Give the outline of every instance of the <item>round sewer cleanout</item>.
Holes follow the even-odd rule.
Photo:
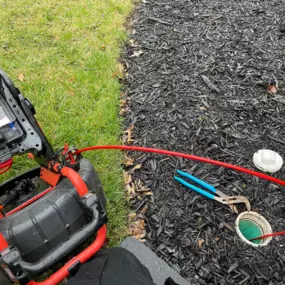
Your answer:
[[[235,222],[235,228],[238,235],[241,239],[241,240],[250,245],[254,247],[259,247],[266,246],[271,241],[272,237],[269,237],[261,239],[251,240],[257,237],[265,235],[270,234],[272,233],[272,229],[269,223],[264,217],[259,214],[255,212],[249,211],[240,214],[237,218]]]

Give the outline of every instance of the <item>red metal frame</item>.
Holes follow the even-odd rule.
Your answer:
[[[0,174],[2,174],[9,170],[11,167],[13,163],[13,159],[12,158],[2,163],[0,163],[0,169],[2,169],[0,172]]]
[[[58,184],[60,177],[61,179],[61,174],[58,174],[51,171],[46,168],[42,167],[41,166],[40,173],[40,178],[44,181],[48,183],[48,184],[52,186],[56,186]]]
[[[104,242],[106,238],[107,231],[106,224],[99,229],[97,236],[93,243],[79,254],[67,263],[56,272],[47,279],[46,280],[41,282],[37,282],[33,280],[28,283],[27,285],[56,285],[69,276],[69,274],[70,274],[68,269],[73,266],[76,262],[84,263],[89,259],[97,252],[98,252],[104,243]]]
[[[0,251],[2,251],[7,248],[9,247],[9,245],[2,234],[1,232],[0,234]]]

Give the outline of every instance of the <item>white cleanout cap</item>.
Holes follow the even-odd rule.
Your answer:
[[[277,153],[271,150],[266,149],[262,149],[254,153],[253,158],[253,162],[256,167],[261,170],[265,172],[273,173],[276,172],[281,169],[281,168],[283,164],[283,160],[281,156]]]

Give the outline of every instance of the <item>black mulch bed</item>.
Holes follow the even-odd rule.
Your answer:
[[[285,0],[239,1],[147,0],[138,9],[132,28],[130,38],[138,42],[127,46],[125,59],[128,75],[126,82],[126,94],[131,100],[131,112],[126,115],[126,125],[134,124],[135,145],[161,148],[199,155],[253,168],[252,157],[256,150],[266,148],[277,151],[285,159],[285,69],[284,65],[285,31]],[[285,284],[285,237],[275,237],[268,247],[255,249],[240,241],[233,229],[236,216],[226,207],[202,197],[177,184],[173,179],[176,169],[181,169],[207,181],[229,195],[245,195],[250,201],[253,209],[266,217],[275,231],[285,230],[285,189],[253,177],[205,164],[149,154],[135,153],[136,160],[144,166],[134,174],[154,191],[153,202],[149,201],[149,208],[146,214],[147,228],[147,243],[161,257],[174,267],[193,284]],[[279,82],[279,91],[277,95],[266,95],[266,83],[275,76]],[[274,176],[285,179],[284,168]]]

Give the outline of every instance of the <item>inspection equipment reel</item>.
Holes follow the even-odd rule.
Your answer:
[[[107,218],[105,208],[106,201],[104,192],[98,176],[91,163],[80,155],[76,155],[76,149],[66,146],[57,152],[54,151],[36,120],[34,107],[20,92],[4,72],[0,69],[0,166],[2,174],[11,167],[13,156],[28,153],[29,157],[34,159],[39,166],[3,183],[0,187],[0,285],[13,283],[33,285],[55,285],[67,277],[74,274],[82,264],[98,251],[104,242],[106,235],[106,226]],[[63,259],[66,263],[46,280],[40,283],[33,280],[41,274],[46,271]],[[78,254],[71,259],[67,257],[97,232],[95,240]]]

